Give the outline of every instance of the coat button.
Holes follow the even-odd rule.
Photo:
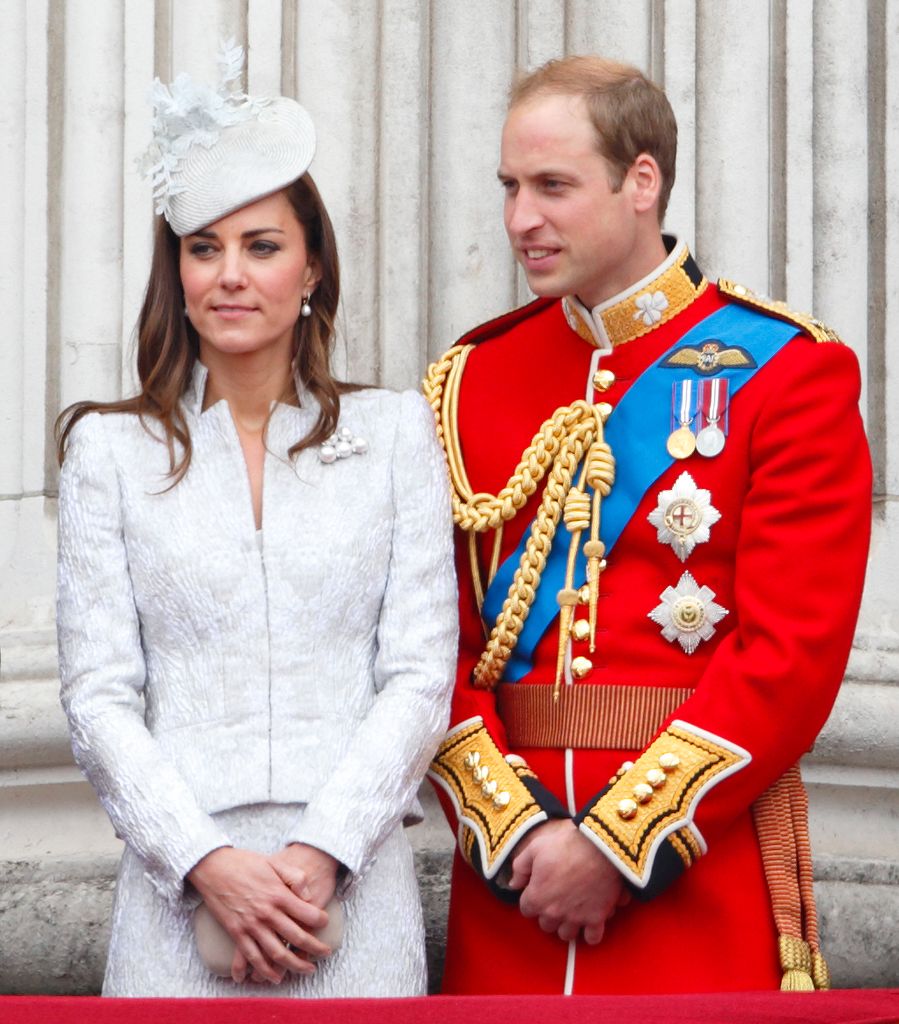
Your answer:
[[[573,638],[577,641],[582,642],[588,639],[590,634],[590,629],[589,622],[585,619],[578,619],[573,623],[571,631]]]
[[[592,671],[593,663],[587,658],[580,656],[573,659],[571,663],[571,671],[573,676],[578,679],[582,679]]]
[[[620,817],[625,820],[633,819],[637,812],[637,805],[632,799],[624,799],[619,802],[617,810]]]
[[[611,371],[607,369],[600,369],[593,375],[593,385],[595,389],[601,392],[605,392],[615,383],[616,379],[615,374]]]

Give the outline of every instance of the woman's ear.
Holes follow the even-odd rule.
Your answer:
[[[310,260],[307,265],[304,275],[303,289],[307,294],[312,295],[317,288],[321,280],[321,271],[317,260]]]

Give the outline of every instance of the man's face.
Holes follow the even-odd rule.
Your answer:
[[[499,176],[505,190],[504,222],[515,256],[524,268],[531,291],[540,296],[575,295],[590,308],[630,286],[644,274],[633,269],[639,244],[639,228],[633,204],[630,171],[618,192],[612,189],[612,168],[597,149],[595,134],[582,97],[566,95],[542,95],[527,100],[511,108],[503,130]]]

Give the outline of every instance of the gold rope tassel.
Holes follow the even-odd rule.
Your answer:
[[[574,615],[574,609],[578,601],[578,594],[574,586],[574,576],[577,552],[583,531],[589,528],[591,520],[591,503],[589,497],[582,489],[585,470],[581,475],[580,486],[571,488],[565,499],[564,512],[564,523],[571,536],[569,547],[564,588],[558,592],[557,599],[560,606],[559,641],[553,697],[554,703],[559,701],[564,669],[564,663]]]
[[[586,481],[593,491],[590,530],[590,538],[584,546],[584,553],[587,559],[587,578],[589,593],[589,648],[591,653],[595,652],[600,573],[605,569],[605,546],[599,538],[601,521],[601,501],[608,496],[615,479],[615,463],[610,447],[603,439],[603,426],[613,408],[606,403],[601,403],[593,408],[596,419],[596,436],[587,456],[585,471]]]
[[[465,470],[457,422],[459,395],[463,370],[474,345],[458,345],[430,366],[422,387],[435,415],[438,436],[446,455],[452,489],[454,522],[469,535],[497,530],[488,572],[488,587],[497,569],[502,525],[515,517],[546,478],[543,497],[510,588],[473,676],[474,685],[491,690],[499,681],[529,613],[578,466],[588,451],[583,476],[594,490],[593,506],[585,495],[572,501],[580,526],[578,536],[589,526],[590,538],[583,548],[588,560],[588,582],[590,590],[591,650],[595,647],[598,589],[605,548],[599,538],[600,499],[607,495],[614,477],[614,464],[609,447],[602,439],[603,424],[612,407],[604,403],[595,406],[581,399],[558,409],[540,426],[505,487],[496,494],[474,493]],[[569,552],[569,572],[560,598],[562,625],[561,634],[567,642],[577,600],[572,600],[574,556],[578,545],[574,542]],[[468,549],[476,597],[481,607],[484,594],[477,545],[472,538]],[[558,699],[566,648],[561,643],[555,691]],[[584,479],[576,490],[583,492]]]
[[[603,403],[593,408],[595,420],[595,434],[588,450],[578,487],[572,487],[565,501],[564,522],[571,535],[564,587],[556,597],[560,606],[559,646],[553,698],[556,703],[560,697],[564,666],[578,595],[573,583],[577,551],[584,531],[591,530],[583,549],[587,562],[587,581],[589,598],[590,651],[594,653],[600,575],[604,567],[605,544],[599,540],[601,500],[608,496],[614,481],[615,467],[610,447],[602,438],[603,425],[611,411],[611,406]],[[586,482],[593,490],[592,500],[583,489]]]
[[[819,927],[813,888],[813,868],[808,823],[808,796],[797,764],[791,771],[790,793],[794,835],[796,840],[798,876],[805,934],[811,954],[811,975],[815,989],[826,990],[831,988],[829,970],[820,949]]]
[[[504,603],[473,675],[474,686],[490,690],[496,686],[512,653],[534,600],[536,593],[574,475],[587,447],[592,440],[593,416],[578,416],[561,444],[549,474],[539,509]]]
[[[779,940],[780,963],[784,973],[781,983],[781,991],[813,991],[815,987],[811,975],[812,966],[811,961],[811,955],[808,943],[794,936],[780,935]]]
[[[792,767],[754,803],[753,812],[766,877],[771,897],[773,915],[778,932],[780,964],[783,971],[781,989],[787,991],[807,991],[829,987],[829,975],[819,947],[817,919],[812,888],[812,868],[807,819],[807,799],[798,766]]]

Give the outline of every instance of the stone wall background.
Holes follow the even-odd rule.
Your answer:
[[[0,186],[0,238],[7,247],[0,282],[4,327],[0,335],[0,992],[91,992],[99,986],[117,841],[72,761],[57,699],[53,614],[56,473],[51,426],[60,409],[76,399],[115,397],[132,388],[132,332],[149,264],[152,211],[148,188],[133,167],[148,138],[147,86],[156,73],[166,82],[182,70],[214,80],[217,41],[232,34],[248,46],[249,91],[295,94],[312,112],[321,138],[313,169],[338,229],[345,285],[338,367],[352,378],[393,386],[413,386],[431,359],[470,326],[528,298],[505,241],[495,172],[506,91],[514,71],[566,53],[598,52],[639,64],[666,87],[681,125],[678,174],[666,226],[691,240],[701,265],[810,310],[837,328],[860,357],[865,384],[863,406],[876,465],[874,537],[865,601],[846,681],[832,719],[805,767],[811,797],[817,885],[832,973],[840,985],[896,984],[899,979],[899,575],[899,348],[894,321],[899,312],[899,3],[887,0],[128,0],[0,0]],[[414,835],[428,899],[435,974],[439,968],[445,873],[451,839],[431,801],[431,816]]]

